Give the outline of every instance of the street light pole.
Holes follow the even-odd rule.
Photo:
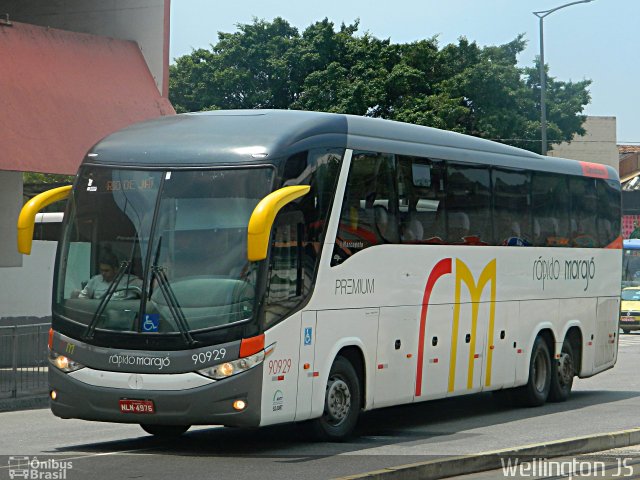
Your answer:
[[[594,0],[580,0],[565,4],[549,10],[533,12],[539,19],[540,49],[540,62],[539,66],[540,80],[540,86],[541,90],[540,94],[541,108],[541,154],[546,155],[548,150],[547,133],[546,104],[546,79],[544,55],[544,34],[543,21],[545,17],[556,11],[569,6],[582,3],[588,3]]]

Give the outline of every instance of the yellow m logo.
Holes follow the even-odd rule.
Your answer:
[[[491,281],[490,300],[490,313],[488,331],[487,354],[487,372],[485,385],[489,386],[491,382],[492,348],[495,320],[496,276],[496,260],[494,259],[487,264],[481,273],[476,285],[473,275],[465,263],[456,258],[456,272],[454,313],[452,334],[448,390],[450,392],[454,391],[457,349],[460,314],[461,288],[463,281],[470,293],[472,313],[470,341],[469,350],[470,348],[467,383],[467,389],[473,388],[473,378],[475,362],[476,337],[479,306],[482,294],[487,284]]]

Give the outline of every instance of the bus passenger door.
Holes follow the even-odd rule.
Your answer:
[[[617,343],[616,339],[619,329],[618,327],[620,303],[619,298],[599,297],[597,305],[595,348],[594,374],[614,364],[617,358]]]
[[[376,374],[374,404],[375,408],[403,403],[409,403],[413,400],[415,377],[415,368],[417,356],[417,337],[416,332],[418,324],[416,320],[419,316],[419,307],[411,306],[404,306],[400,307],[380,307],[379,326],[377,343]]]
[[[491,319],[489,319],[489,328],[487,334],[488,345],[485,350],[482,390],[491,390],[502,387],[506,388],[514,386],[516,370],[516,351],[513,347],[513,343],[517,338],[511,334],[509,325],[518,325],[519,302],[502,302],[496,303],[493,329],[491,329]]]
[[[317,311],[303,311],[300,335],[300,348],[298,370],[298,388],[295,421],[308,420],[311,416],[311,411],[313,388],[313,384],[315,367],[314,363],[315,359],[316,312]]]
[[[490,312],[490,302],[477,302],[477,314],[474,310],[472,302],[466,301],[459,304],[459,314],[457,320],[454,305],[454,313],[452,343],[450,353],[447,395],[455,395],[475,392],[481,389],[482,372],[484,363],[488,320]]]
[[[442,305],[429,305],[426,313],[424,331],[421,335],[419,325],[421,312],[418,313],[418,323],[415,329],[415,334],[418,338],[423,337],[423,346],[418,345],[419,352],[416,359],[415,379],[415,402],[445,397],[447,391],[449,368],[449,358],[451,350],[453,307],[450,303]]]

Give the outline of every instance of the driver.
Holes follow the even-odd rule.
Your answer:
[[[116,277],[119,267],[117,256],[110,251],[104,251],[99,258],[99,274],[94,276],[89,280],[84,288],[78,293],[78,298],[82,298],[99,299],[103,297],[107,291],[110,285]],[[139,288],[142,282],[136,277],[128,274],[124,274],[119,283],[118,288],[126,289],[130,286],[135,286]]]

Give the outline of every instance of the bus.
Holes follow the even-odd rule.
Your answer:
[[[640,286],[640,239],[623,239],[623,246],[622,275],[622,287]]]
[[[616,171],[609,166],[549,157],[458,133],[379,119],[305,111],[253,110],[185,114],[136,124],[106,137],[87,152],[72,186],[47,191],[24,206],[18,221],[18,250],[28,253],[35,212],[53,202],[66,200],[62,234],[56,256],[49,354],[50,406],[57,417],[140,424],[147,433],[162,436],[180,435],[192,425],[251,427],[303,421],[324,438],[338,441],[353,433],[361,411],[485,391],[529,407],[568,399],[575,376],[586,378],[613,367],[616,362],[621,269],[620,184]]]

